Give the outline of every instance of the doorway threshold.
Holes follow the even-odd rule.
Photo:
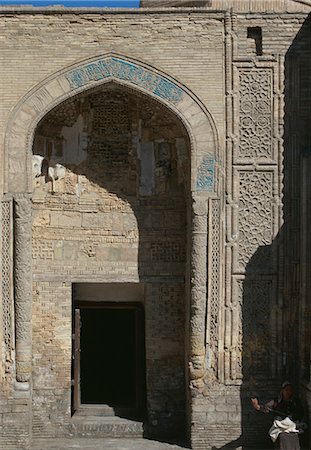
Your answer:
[[[142,421],[143,415],[135,408],[117,407],[112,407],[106,404],[82,404],[74,413],[73,417],[119,417],[124,418],[129,420],[133,420]]]
[[[81,404],[79,408],[75,413],[74,416],[90,416],[107,417],[116,416],[114,408],[109,406],[105,404],[101,405],[95,404]]]

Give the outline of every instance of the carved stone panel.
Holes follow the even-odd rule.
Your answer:
[[[235,171],[237,194],[237,201],[238,207],[236,212],[237,216],[238,245],[234,248],[234,272],[241,273],[248,271],[259,273],[271,272],[273,263],[270,244],[272,243],[274,231],[274,210],[273,206],[274,196],[274,172],[270,170],[261,171],[247,170]]]
[[[279,332],[279,314],[276,297],[276,287],[274,278],[269,276],[260,278],[233,276],[232,295],[231,301],[227,305],[224,312],[225,322],[224,344],[225,356],[224,375],[227,384],[240,384],[241,380],[245,383],[252,383],[275,376],[278,364],[280,339]]]
[[[255,379],[264,378],[270,373],[272,353],[274,351],[272,339],[273,334],[272,329],[274,325],[273,320],[274,307],[273,296],[273,285],[272,280],[266,279],[235,279],[233,286],[233,293],[237,301],[236,301],[232,308],[237,310],[237,314],[239,318],[239,326],[232,332],[236,334],[236,347],[231,349],[236,355],[236,367],[232,366],[232,370],[235,371],[232,375],[241,374],[244,380],[251,378]]]
[[[280,158],[278,153],[280,138],[277,127],[281,120],[280,98],[278,93],[280,88],[276,65],[269,62],[265,68],[264,64],[238,61],[233,72],[233,84],[236,89],[233,95],[233,114],[232,159],[228,158],[227,177],[227,233],[225,307],[222,316],[224,335],[224,344],[223,367],[224,379],[227,384],[240,384],[274,377],[278,371],[280,340],[278,324],[279,313],[276,272],[278,274],[278,244],[275,239],[279,231],[280,217]]]
[[[239,74],[240,87],[239,98],[239,144],[236,157],[236,162],[270,162],[273,158],[273,116],[272,73],[272,69],[255,69],[249,70],[242,69]]]

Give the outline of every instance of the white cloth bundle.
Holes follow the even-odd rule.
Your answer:
[[[269,431],[269,434],[273,442],[277,442],[276,441],[280,433],[284,432],[287,433],[299,433],[299,431],[296,427],[296,424],[288,417],[284,418],[286,419],[280,420],[275,419]]]

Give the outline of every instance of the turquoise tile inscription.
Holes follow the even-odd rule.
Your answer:
[[[159,74],[155,74],[145,68],[115,57],[111,57],[104,59],[100,59],[91,63],[86,64],[69,72],[66,77],[69,82],[72,89],[77,89],[90,83],[102,80],[111,77],[122,80],[129,81],[138,86],[142,87],[153,94],[174,104],[178,103],[182,100],[183,94],[182,89],[172,82]]]
[[[196,191],[199,192],[210,192],[214,190],[214,180],[215,164],[215,160],[213,157],[209,156],[210,157],[205,157],[201,163],[198,168],[197,174],[196,187]]]

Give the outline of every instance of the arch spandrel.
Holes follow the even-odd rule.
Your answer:
[[[215,168],[218,158],[218,142],[216,130],[212,117],[197,97],[175,80],[149,66],[143,65],[137,61],[130,60],[120,56],[108,55],[81,62],[53,75],[38,85],[23,98],[14,109],[7,130],[5,144],[5,192],[15,193],[32,191],[32,173],[31,161],[33,137],[36,127],[41,119],[53,108],[69,98],[107,82],[114,82],[139,91],[154,98],[166,106],[176,114],[184,124],[188,132],[191,144],[191,190],[201,194],[205,193],[209,195],[215,191]]]

